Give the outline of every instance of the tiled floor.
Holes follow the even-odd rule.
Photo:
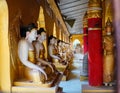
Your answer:
[[[82,93],[81,90],[81,85],[84,84],[88,84],[88,82],[86,81],[80,81],[80,66],[81,66],[80,62],[76,61],[78,62],[74,61],[72,65],[72,66],[71,74],[69,76],[69,80],[67,81],[61,81],[60,86],[63,87],[63,93]]]

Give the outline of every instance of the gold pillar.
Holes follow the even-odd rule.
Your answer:
[[[53,36],[57,37],[56,26],[55,22],[54,21],[53,32]]]
[[[61,40],[61,27],[59,30],[59,40]]]
[[[6,92],[4,93],[10,92],[11,87],[10,76],[10,55],[9,50],[8,35],[8,7],[6,1],[7,0],[0,0],[0,44],[1,42],[0,47],[0,85],[1,91]]]

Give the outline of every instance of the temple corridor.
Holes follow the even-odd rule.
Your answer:
[[[120,57],[120,11],[119,13],[120,5],[120,0],[0,0],[0,56],[0,93],[120,93]]]
[[[74,57],[73,62],[71,69],[71,73],[70,73],[68,81],[61,81],[60,86],[63,87],[63,93],[82,93],[82,88],[81,88],[83,84],[88,84],[88,81],[80,81],[80,76],[81,66],[82,62],[80,63],[81,62],[77,59],[75,58],[77,57]],[[78,54],[74,55],[76,56],[80,55]]]

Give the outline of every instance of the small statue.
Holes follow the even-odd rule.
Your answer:
[[[115,47],[114,43],[114,39],[112,33],[112,22],[111,24],[110,19],[108,19],[106,25],[106,36],[105,34],[103,43],[104,51],[104,55],[103,70],[103,84],[104,82],[105,86],[110,85],[108,86],[112,86],[114,81],[114,68],[115,64],[114,59],[114,45]]]
[[[27,27],[22,27],[21,29],[21,33],[20,31],[22,39],[19,41],[18,48],[18,55],[21,62],[24,66],[24,77],[25,79],[30,81],[31,82],[38,82],[45,83],[45,82],[47,79],[47,75],[45,71],[44,72],[43,68],[37,65],[36,64],[35,56],[35,52],[34,48],[32,44],[33,41],[36,40],[37,35],[37,31],[36,27],[37,28],[34,23],[29,24]]]

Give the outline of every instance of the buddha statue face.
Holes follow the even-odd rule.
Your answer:
[[[58,44],[60,47],[62,44],[61,40]]]
[[[28,26],[26,28],[26,39],[27,39],[31,42],[35,40],[36,40],[37,34],[37,26],[33,23],[32,23],[28,24]]]
[[[50,41],[51,44],[55,44],[55,38],[52,38]]]
[[[37,35],[37,31],[36,28],[32,28],[34,29],[31,29],[31,31],[27,31],[26,35],[26,39],[30,40],[31,41],[37,40],[36,39]]]
[[[42,33],[38,35],[38,40],[42,42],[46,40],[46,34],[47,33],[43,32]]]
[[[56,37],[55,42],[55,44],[56,46],[58,41]]]
[[[26,37],[27,38],[32,41],[36,40],[37,35],[37,31],[36,28],[34,28],[29,32],[27,32]]]

